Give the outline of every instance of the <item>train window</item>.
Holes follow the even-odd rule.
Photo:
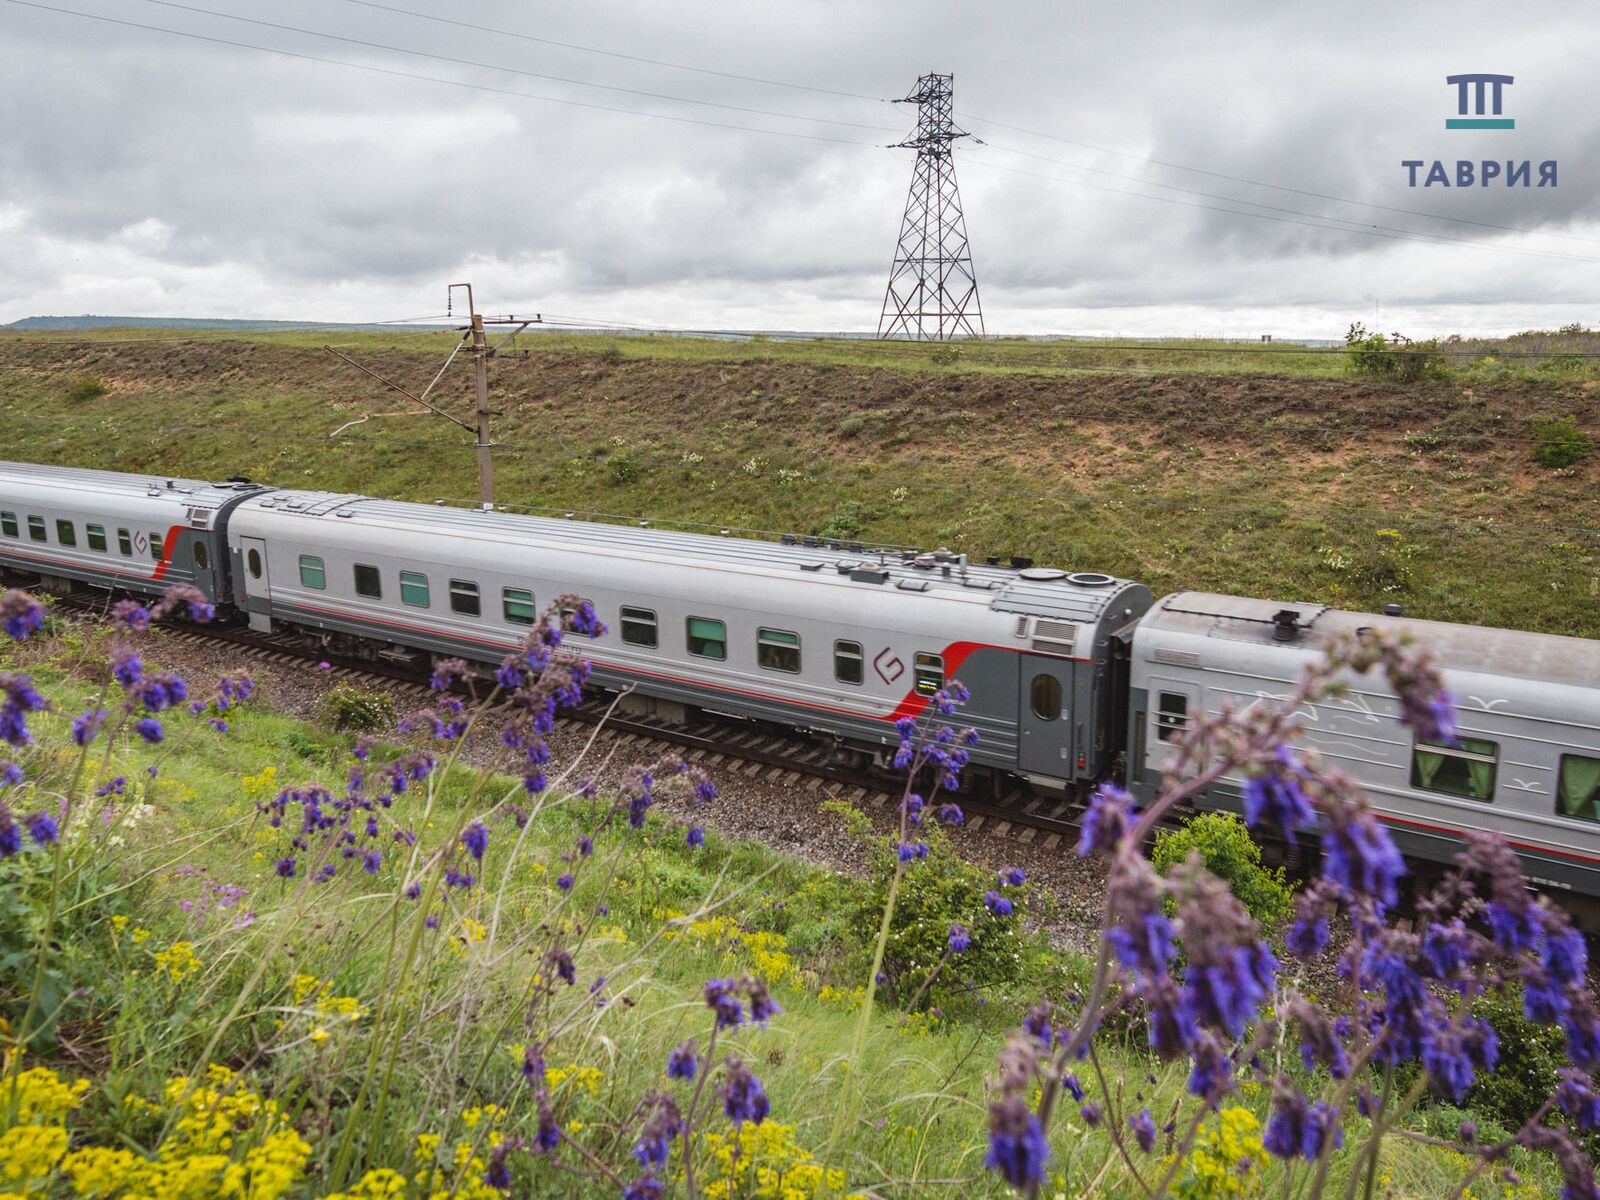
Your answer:
[[[119,528],[117,531],[119,550],[122,555],[126,557],[131,557],[133,553],[133,547],[130,532],[125,528]]]
[[[503,591],[503,615],[507,622],[525,625],[534,625],[538,617],[534,593],[528,589],[506,588]]]
[[[63,520],[57,519],[56,524],[57,536],[59,544],[64,547],[76,547],[75,525],[69,520]]]
[[[864,680],[864,658],[861,644],[853,641],[841,640],[835,642],[834,652],[835,664],[835,679],[840,682],[859,686]]]
[[[86,537],[88,548],[95,551],[103,552],[107,550],[107,540],[104,527],[97,524],[87,524],[86,529]]]
[[[760,668],[798,674],[801,668],[800,637],[794,632],[765,628],[759,628],[757,643],[757,661]]]
[[[46,526],[43,518],[35,515],[29,515],[27,521],[30,539],[39,542],[45,542],[47,538]]]
[[[1498,748],[1496,743],[1481,739],[1462,737],[1457,747],[1449,747],[1434,743],[1419,741],[1414,748],[1411,781],[1413,787],[1448,795],[1487,802],[1492,801],[1494,793]]]
[[[621,636],[624,643],[645,648],[657,648],[658,644],[657,618],[655,611],[624,605],[621,609]]]
[[[381,580],[379,568],[366,564],[353,564],[353,576],[355,591],[358,596],[377,599],[381,599]]]
[[[401,571],[400,576],[400,587],[402,604],[425,608],[430,607],[429,581],[425,574],[415,572]]]
[[[301,582],[306,587],[318,590],[326,590],[326,577],[324,561],[321,557],[308,555],[299,555],[299,569]]]
[[[1033,713],[1039,720],[1059,720],[1062,716],[1062,688],[1055,676],[1047,673],[1042,673],[1035,676],[1030,686],[1030,702]]]
[[[19,524],[15,513],[9,512],[0,512],[0,530],[5,536],[14,538],[19,536]]]
[[[200,570],[208,569],[208,553],[204,541],[195,541],[193,548],[193,557],[195,567]]]
[[[162,561],[163,555],[163,540],[160,534],[156,532],[151,532],[149,539],[149,547],[152,560],[158,562]]]
[[[1188,727],[1188,696],[1177,693],[1161,692],[1158,696],[1158,703],[1156,721],[1156,731],[1158,739],[1165,742],[1181,736]]]
[[[1600,821],[1600,758],[1564,754],[1560,761],[1560,768],[1556,812],[1562,816],[1579,817],[1593,821]]]
[[[463,615],[476,617],[481,615],[481,605],[478,585],[470,581],[451,579],[449,585],[450,606],[453,612]]]
[[[944,662],[941,655],[923,652],[917,652],[914,657],[914,669],[915,689],[918,694],[931,696],[940,690],[944,683]]]
[[[248,552],[246,558],[247,568],[252,578],[260,579],[263,571],[263,562],[259,548],[251,547]]]
[[[689,654],[721,661],[726,659],[726,630],[723,621],[691,616],[687,620],[687,646]]]

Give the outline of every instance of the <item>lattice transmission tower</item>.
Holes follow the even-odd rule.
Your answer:
[[[923,340],[947,340],[956,337],[984,336],[982,313],[954,168],[952,141],[970,135],[953,125],[953,75],[928,74],[920,77],[913,91],[900,102],[919,105],[916,133],[896,146],[917,149],[917,159],[878,328],[878,337]]]

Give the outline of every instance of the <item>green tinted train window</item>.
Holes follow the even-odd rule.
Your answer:
[[[119,528],[117,531],[119,550],[123,556],[131,557],[133,553],[133,547],[130,532],[125,528]]]
[[[57,520],[56,524],[57,536],[59,544],[64,547],[76,547],[75,525],[69,520]]]
[[[107,540],[104,527],[97,524],[87,524],[86,529],[86,537],[88,548],[95,551],[104,552],[107,548]]]
[[[302,584],[306,587],[318,590],[326,590],[326,576],[324,560],[320,557],[308,555],[299,555],[299,571]]]
[[[512,588],[503,588],[503,615],[506,622],[532,626],[538,620],[534,594],[531,590]]]
[[[864,677],[863,665],[864,661],[862,646],[859,642],[845,640],[835,641],[835,676],[837,681],[854,685],[862,684]]]
[[[156,532],[151,532],[149,543],[152,560],[159,562],[163,559],[163,540],[161,535]]]
[[[1415,745],[1412,766],[1411,785],[1416,788],[1478,801],[1491,802],[1494,795],[1498,748],[1493,741],[1462,737],[1456,747],[1420,741]]]
[[[1565,755],[1561,757],[1556,810],[1562,816],[1577,817],[1592,821],[1600,821],[1600,758],[1572,755]]]
[[[430,606],[429,580],[425,574],[415,572],[401,571],[400,576],[401,601],[406,605],[425,608]]]
[[[46,523],[41,516],[29,515],[27,520],[30,539],[37,542],[43,542],[47,541]]]
[[[19,524],[15,513],[9,512],[0,512],[0,531],[5,537],[19,537]]]
[[[687,647],[690,654],[720,661],[726,660],[726,630],[723,621],[691,616],[687,621]]]

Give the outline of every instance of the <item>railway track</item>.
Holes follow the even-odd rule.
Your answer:
[[[591,700],[565,713],[558,724],[604,724],[606,734],[625,749],[660,753],[671,749],[718,775],[719,787],[737,779],[765,777],[768,781],[879,808],[899,802],[901,782],[832,762],[828,750],[813,740],[736,718],[702,718],[681,723],[615,711],[609,700]],[[262,634],[237,625],[167,625],[160,626],[165,637],[188,644],[227,643],[252,659],[287,666],[327,665],[328,677],[346,683],[380,686],[420,707],[435,694],[411,667],[306,647],[290,634]],[[986,800],[973,795],[957,795],[968,830],[1053,850],[1077,842],[1082,805],[1017,789]],[[108,617],[108,601],[89,593],[53,596],[53,606],[96,619]]]

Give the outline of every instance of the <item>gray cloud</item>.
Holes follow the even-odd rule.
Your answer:
[[[650,67],[431,23],[337,0],[195,0],[204,7],[487,63],[868,126],[826,125],[615,94],[262,29],[134,0],[60,0],[62,7],[477,85],[762,129],[815,133],[860,145],[782,137],[555,104],[210,44],[0,3],[0,321],[43,311],[371,320],[438,309],[445,281],[473,277],[485,305],[664,324],[854,329],[874,326],[914,156],[881,148],[913,128],[913,108]],[[1600,259],[1600,115],[1588,101],[1600,14],[1547,1],[1509,21],[1501,4],[1268,6],[1238,0],[1203,6],[828,3],[540,6],[504,1],[397,0],[442,16],[646,56],[887,98],[905,93],[921,70],[954,70],[963,121],[989,144],[960,146],[957,163],[990,330],[1253,333],[1259,327],[1332,337],[1376,303],[1418,332],[1600,319],[1599,264],[1504,252],[1510,249]],[[1408,189],[1401,158],[1558,158],[1559,189]],[[1453,97],[1442,76],[1465,69],[1513,73],[1514,133],[1445,133]],[[1011,131],[996,123],[1326,195],[1538,232],[1510,233],[1233,182]],[[1303,212],[1483,244],[1434,246],[1300,225]],[[1261,204],[1256,218],[1211,210]],[[1015,151],[1128,177],[1090,174]]]

